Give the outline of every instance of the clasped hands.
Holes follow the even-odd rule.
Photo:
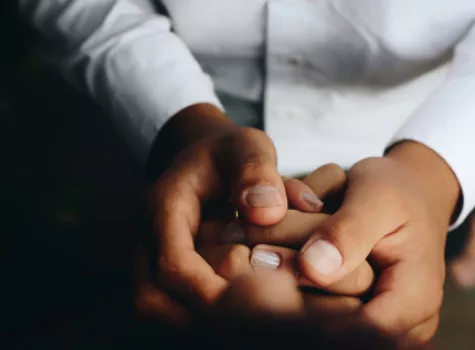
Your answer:
[[[273,315],[273,319],[297,319],[304,329],[325,329],[324,334],[332,334],[330,330],[373,329],[400,344],[418,345],[430,339],[436,330],[443,291],[445,235],[458,197],[458,184],[446,163],[424,145],[408,142],[397,145],[384,157],[365,159],[351,168],[347,178],[341,168],[331,165],[319,169],[303,181],[282,179],[276,171],[274,148],[265,133],[250,129],[234,129],[216,137],[198,141],[181,153],[151,191],[152,230],[157,237],[156,274],[158,283],[139,282],[137,305],[142,312],[170,322],[182,323],[197,314],[211,314],[223,326],[230,320],[259,319],[258,315]],[[322,214],[319,197],[327,202],[327,196],[339,192],[343,195],[342,206],[332,215]],[[233,208],[239,209],[240,219],[235,221]],[[331,293],[322,295],[312,293],[316,289]],[[226,198],[231,198],[232,206],[227,205]],[[364,303],[358,297],[365,294]]]

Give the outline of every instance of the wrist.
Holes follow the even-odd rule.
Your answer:
[[[457,178],[450,167],[443,158],[439,156],[436,152],[420,143],[411,141],[404,141],[393,146],[385,156],[395,161],[407,170],[411,179],[415,184],[422,194],[428,207],[436,215],[445,221],[450,222],[455,212],[460,195],[460,187]]]
[[[237,128],[221,109],[211,104],[197,104],[185,108],[169,119],[156,136],[148,158],[147,171],[149,175],[155,178],[166,169],[175,156],[188,146],[202,139],[215,137],[227,132],[231,132]]]

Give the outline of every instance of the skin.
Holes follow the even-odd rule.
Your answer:
[[[292,225],[288,225],[285,220],[276,225],[265,228],[248,224],[243,224],[247,234],[246,242],[253,244],[265,243],[276,245],[304,245],[298,257],[300,270],[307,280],[323,289],[342,293],[331,288],[357,273],[364,273],[363,264],[367,256],[379,273],[371,299],[359,311],[358,324],[366,324],[380,332],[391,336],[400,347],[424,344],[431,338],[437,329],[445,275],[444,264],[444,252],[447,228],[456,203],[457,184],[450,172],[446,172],[447,179],[433,178],[423,173],[431,169],[442,175],[446,164],[438,162],[436,154],[426,154],[427,163],[422,162],[418,154],[412,154],[409,158],[406,152],[427,152],[417,144],[402,145],[385,158],[364,160],[349,171],[347,188],[341,208],[332,216],[319,215],[318,219],[308,220],[308,214],[288,212]],[[305,255],[306,246],[313,243],[316,238],[330,242],[338,248],[343,257],[342,267],[333,275],[321,275]],[[445,191],[437,191],[433,189],[441,188]],[[399,163],[404,162],[406,169]]]
[[[374,297],[361,311],[360,321],[403,340],[415,343],[423,342],[432,336],[436,328],[445,272],[443,253],[447,229],[459,198],[460,191],[456,178],[449,167],[441,157],[423,145],[407,141],[395,146],[385,157],[367,159],[358,163],[349,171],[347,188],[341,208],[324,222],[304,246],[298,259],[300,270],[309,281],[323,288],[334,284],[352,273],[369,257],[379,271]],[[227,283],[195,250],[194,242],[200,226],[202,209],[209,201],[229,199],[250,224],[261,226],[275,225],[284,219],[288,207],[285,186],[276,169],[275,150],[270,139],[261,131],[232,126],[227,118],[216,108],[208,106],[201,108],[194,106],[178,114],[164,130],[168,140],[176,140],[169,157],[173,162],[156,182],[150,196],[150,211],[158,243],[157,270],[161,289],[193,305],[204,307],[214,304],[227,287]],[[342,266],[334,273],[323,275],[316,270],[305,253],[316,239],[322,239],[335,246],[342,257]],[[274,189],[274,202],[266,205],[251,205],[248,193],[263,186]],[[161,161],[151,156],[152,163]]]
[[[215,273],[227,281],[233,281],[243,276],[252,274],[256,272],[249,260],[253,250],[242,244],[222,244],[221,239],[224,229],[234,218],[232,214],[232,207],[225,204],[214,207],[206,213],[209,219],[202,222],[196,240],[196,248],[201,257],[208,263]],[[143,317],[148,317],[165,320],[170,324],[184,326],[190,321],[192,314],[185,308],[171,299],[169,295],[149,282],[148,278],[146,250],[143,246],[137,255],[137,265],[136,276],[140,276],[137,282],[137,295],[136,304],[139,314]],[[299,194],[312,190],[322,198],[338,191],[346,182],[346,175],[340,167],[333,165],[328,165],[317,170],[302,182],[291,179],[284,179],[285,187],[294,199],[295,206],[305,210],[307,203],[299,203]],[[291,245],[301,246],[304,237],[308,236],[307,228],[325,219],[329,215],[316,213],[305,213],[291,209],[281,223],[272,227],[273,234],[280,237],[285,237]],[[373,283],[374,275],[370,265],[365,262],[360,269],[342,281],[327,289],[339,295],[358,296],[366,292]],[[281,257],[282,262],[278,270],[293,276],[293,283],[308,287],[317,287],[305,279],[298,277],[296,266],[298,251],[293,249],[275,246],[259,245],[253,249],[274,251]],[[335,314],[344,311],[349,307],[354,310],[355,305],[361,305],[361,301],[357,298],[323,295],[313,295],[305,298],[312,298],[312,304],[320,305],[320,309],[331,311]]]
[[[226,287],[226,283],[195,250],[194,242],[200,226],[202,212],[207,204],[213,201],[224,203],[230,199],[243,217],[255,225],[274,225],[283,219],[287,210],[287,198],[284,182],[276,170],[276,158],[274,146],[266,134],[260,131],[236,126],[216,107],[209,105],[196,105],[183,110],[170,120],[157,138],[149,160],[151,174],[160,174],[148,196],[148,212],[157,243],[157,253],[156,261],[158,274],[156,278],[164,292],[175,295],[194,307],[205,308],[214,302]],[[274,201],[265,205],[251,205],[248,199],[248,194],[257,188],[262,190],[262,185],[272,189]],[[155,168],[156,164],[167,164],[165,172]]]
[[[211,346],[223,346],[239,349],[245,348],[300,349],[361,349],[391,349],[408,350],[417,348],[395,343],[392,338],[358,323],[357,315],[361,307],[350,299],[345,302],[341,300],[336,304],[332,297],[322,298],[300,292],[291,276],[281,272],[272,272],[260,275],[248,275],[233,281],[217,302],[214,323],[206,329],[212,329]],[[416,347],[421,350],[434,349],[429,343]]]
[[[222,245],[223,234],[227,231],[226,227],[242,230],[245,235],[244,240],[236,243],[243,243],[238,245],[232,245],[235,249],[241,251],[233,253],[240,257],[234,259],[242,264],[248,265],[252,255],[251,250],[241,244],[245,244],[252,248],[252,252],[259,251],[272,252],[278,255],[281,259],[279,270],[286,271],[295,276],[300,274],[296,267],[296,263],[298,256],[298,250],[309,237],[310,233],[330,216],[322,213],[307,213],[297,210],[290,209],[283,220],[275,225],[264,227],[252,225],[245,220],[229,220],[221,213],[224,220],[213,219],[208,221],[204,220],[201,225],[195,243],[197,250],[208,262],[222,259],[222,254],[228,250],[227,245]],[[346,182],[346,174],[341,167],[330,164],[320,168],[303,180],[303,183],[322,199],[326,199],[331,193],[335,193],[342,189]],[[326,287],[324,291],[342,295],[359,296],[367,292],[371,286],[374,279],[374,274],[370,265],[365,260],[354,272],[335,284]],[[290,198],[301,198],[295,193],[307,189],[300,182],[293,179],[286,179],[284,183]],[[319,288],[319,286],[300,276],[295,282],[301,286]],[[214,269],[217,273],[229,280],[235,278],[226,273],[220,273],[221,269]],[[274,246],[257,243],[267,243],[267,241],[272,242]],[[221,248],[223,253],[217,252]],[[294,203],[298,207],[300,203]]]
[[[465,290],[472,290],[475,286],[475,215],[472,214],[470,220],[470,226],[467,241],[461,254],[450,262],[449,267],[450,275],[458,287]]]
[[[332,284],[351,273],[368,257],[379,273],[373,297],[361,310],[361,321],[397,338],[403,343],[416,344],[424,342],[432,337],[437,327],[440,308],[442,301],[445,274],[444,253],[447,230],[459,199],[460,192],[457,179],[443,159],[425,146],[412,142],[404,142],[393,148],[385,157],[363,160],[350,169],[348,176],[348,185],[341,208],[319,227],[303,248],[299,260],[299,265],[305,277],[314,282],[324,286]],[[304,252],[317,238],[325,240],[336,246],[342,256],[341,268],[333,274],[321,275]]]

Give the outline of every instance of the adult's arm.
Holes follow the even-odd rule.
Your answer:
[[[19,5],[22,13],[39,35],[39,44],[46,57],[58,68],[69,81],[88,94],[111,115],[113,120],[139,161],[145,165],[153,143],[161,127],[172,117],[187,109],[181,119],[211,115],[222,121],[227,122],[221,114],[220,104],[214,92],[211,80],[203,71],[183,41],[171,31],[171,24],[168,18],[156,12],[151,0],[20,0]],[[199,105],[198,109],[188,107]]]

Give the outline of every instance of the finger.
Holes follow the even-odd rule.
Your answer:
[[[219,275],[228,280],[234,280],[244,275],[258,271],[264,271],[279,270],[295,277],[297,283],[301,282],[301,285],[309,285],[309,282],[303,279],[299,281],[295,263],[296,251],[279,247],[265,246],[257,246],[251,251],[248,247],[238,244],[230,244],[219,246],[209,247],[199,250],[200,254]]]
[[[245,276],[233,282],[216,305],[219,313],[225,315],[225,319],[232,319],[232,316],[255,318],[264,315],[272,314],[291,315],[304,315],[304,304],[302,296],[298,290],[294,278],[290,275],[282,272],[272,271],[264,274],[252,274]]]
[[[158,239],[158,266],[159,282],[169,291],[178,293],[187,300],[199,305],[208,304],[213,301],[226,286],[225,280],[216,275],[213,269],[196,253],[194,245],[194,237],[198,231],[201,215],[201,204],[220,195],[221,191],[219,177],[215,171],[211,159],[204,155],[195,155],[194,157],[186,158],[186,162],[178,163],[171,167],[167,172],[156,184],[151,196],[154,203],[153,219],[153,229]]]
[[[336,164],[331,163],[320,167],[312,173],[306,177],[303,181],[304,184],[308,185],[311,190],[320,198],[326,198],[327,196],[335,194],[341,191],[345,186],[347,181],[347,177],[346,173],[343,168]]]
[[[229,243],[245,243],[249,245],[262,244],[269,244],[292,247],[301,247],[310,237],[312,232],[328,218],[327,214],[302,213],[295,210],[288,210],[287,214],[281,222],[275,225],[265,226],[264,227],[253,225],[242,220],[235,221],[228,225],[222,235],[222,242]]]
[[[439,278],[435,264],[424,264],[402,261],[384,269],[379,278],[374,291],[374,298],[363,307],[361,315],[364,323],[372,325],[384,333],[399,336],[438,314],[442,302],[443,290],[443,278]]]
[[[334,214],[340,207],[347,182],[347,176],[345,171],[339,166],[335,164],[328,164],[319,168],[303,180],[311,188],[315,191],[317,195],[324,200],[324,205],[322,212],[330,214]]]
[[[224,290],[226,286],[226,281],[214,272],[214,271],[196,251],[190,249],[177,255],[173,254],[162,255],[159,259],[159,279],[160,285],[165,285],[167,289],[177,293],[193,304],[199,307],[206,307],[213,303],[216,299]]]
[[[172,326],[183,327],[187,326],[190,322],[191,316],[188,310],[178,303],[170,298],[168,294],[152,285],[149,280],[149,269],[147,251],[144,244],[140,243],[137,248],[134,261],[134,278],[135,292],[134,299],[135,311],[140,318],[147,318],[159,321]]]
[[[397,206],[395,198],[399,198],[391,189],[383,188],[375,188],[375,184],[371,181],[360,181],[358,177],[353,180],[350,176],[344,200],[340,209],[320,226],[302,248],[302,253],[299,259],[300,269],[304,275],[315,283],[324,286],[332,284],[350,273],[366,259],[374,245],[384,236],[395,232],[401,228],[401,222],[406,222],[404,210],[393,210]]]
[[[247,246],[236,244],[224,245],[204,248],[199,250],[200,254],[214,270],[219,275],[227,280],[233,280],[245,275],[254,272],[250,262],[251,251]]]
[[[284,178],[284,184],[288,200],[289,207],[303,212],[316,213],[320,212],[323,207],[323,203],[321,199],[313,192],[311,188],[301,181],[297,179],[293,178]]]
[[[272,225],[283,219],[287,209],[287,200],[284,185],[276,167],[276,155],[274,146],[270,138],[263,132],[256,129],[244,128],[239,132],[228,136],[218,145],[221,154],[226,156],[219,159],[219,167],[226,177],[230,179],[231,198],[236,205],[241,215],[251,222],[257,225]]]
[[[233,280],[242,276],[250,273],[257,269],[266,271],[273,270],[279,270],[287,273],[295,277],[299,286],[308,287],[316,287],[313,283],[300,276],[296,267],[296,259],[298,252],[291,249],[266,245],[258,245],[251,251],[247,246],[236,244],[209,247],[199,250],[200,254],[219,275],[228,280]],[[342,295],[354,296],[358,296],[366,293],[373,283],[374,275],[372,269],[366,261],[361,267],[356,270],[346,278],[333,285],[326,288],[326,291]]]
[[[250,259],[251,264],[254,268],[267,269],[278,269],[296,277],[298,285],[302,287],[318,287],[299,273],[296,264],[297,260],[298,251],[286,248],[267,245],[258,245],[253,248]],[[339,295],[352,296],[359,296],[367,292],[372,286],[374,278],[373,268],[365,261],[362,265],[351,274],[336,283],[325,288],[326,292],[334,293]]]
[[[157,320],[163,323],[182,328],[188,326],[191,320],[191,315],[184,307],[170,298],[168,294],[148,283],[141,286],[135,298],[135,307],[139,317],[150,319]]]
[[[308,293],[304,293],[304,300],[306,312],[314,316],[313,318],[331,316],[340,316],[357,313],[362,305],[362,302],[358,298],[342,296],[318,295]]]
[[[284,182],[290,207],[297,210],[307,212],[320,212],[323,207],[322,199],[325,199],[342,191],[346,184],[347,177],[345,171],[339,166],[335,164],[326,164],[316,170],[301,181],[293,178],[284,178]]]
[[[439,325],[439,315],[437,315],[417,326],[401,337],[400,342],[401,346],[399,347],[402,349],[422,349],[423,346],[428,344],[435,334]]]

